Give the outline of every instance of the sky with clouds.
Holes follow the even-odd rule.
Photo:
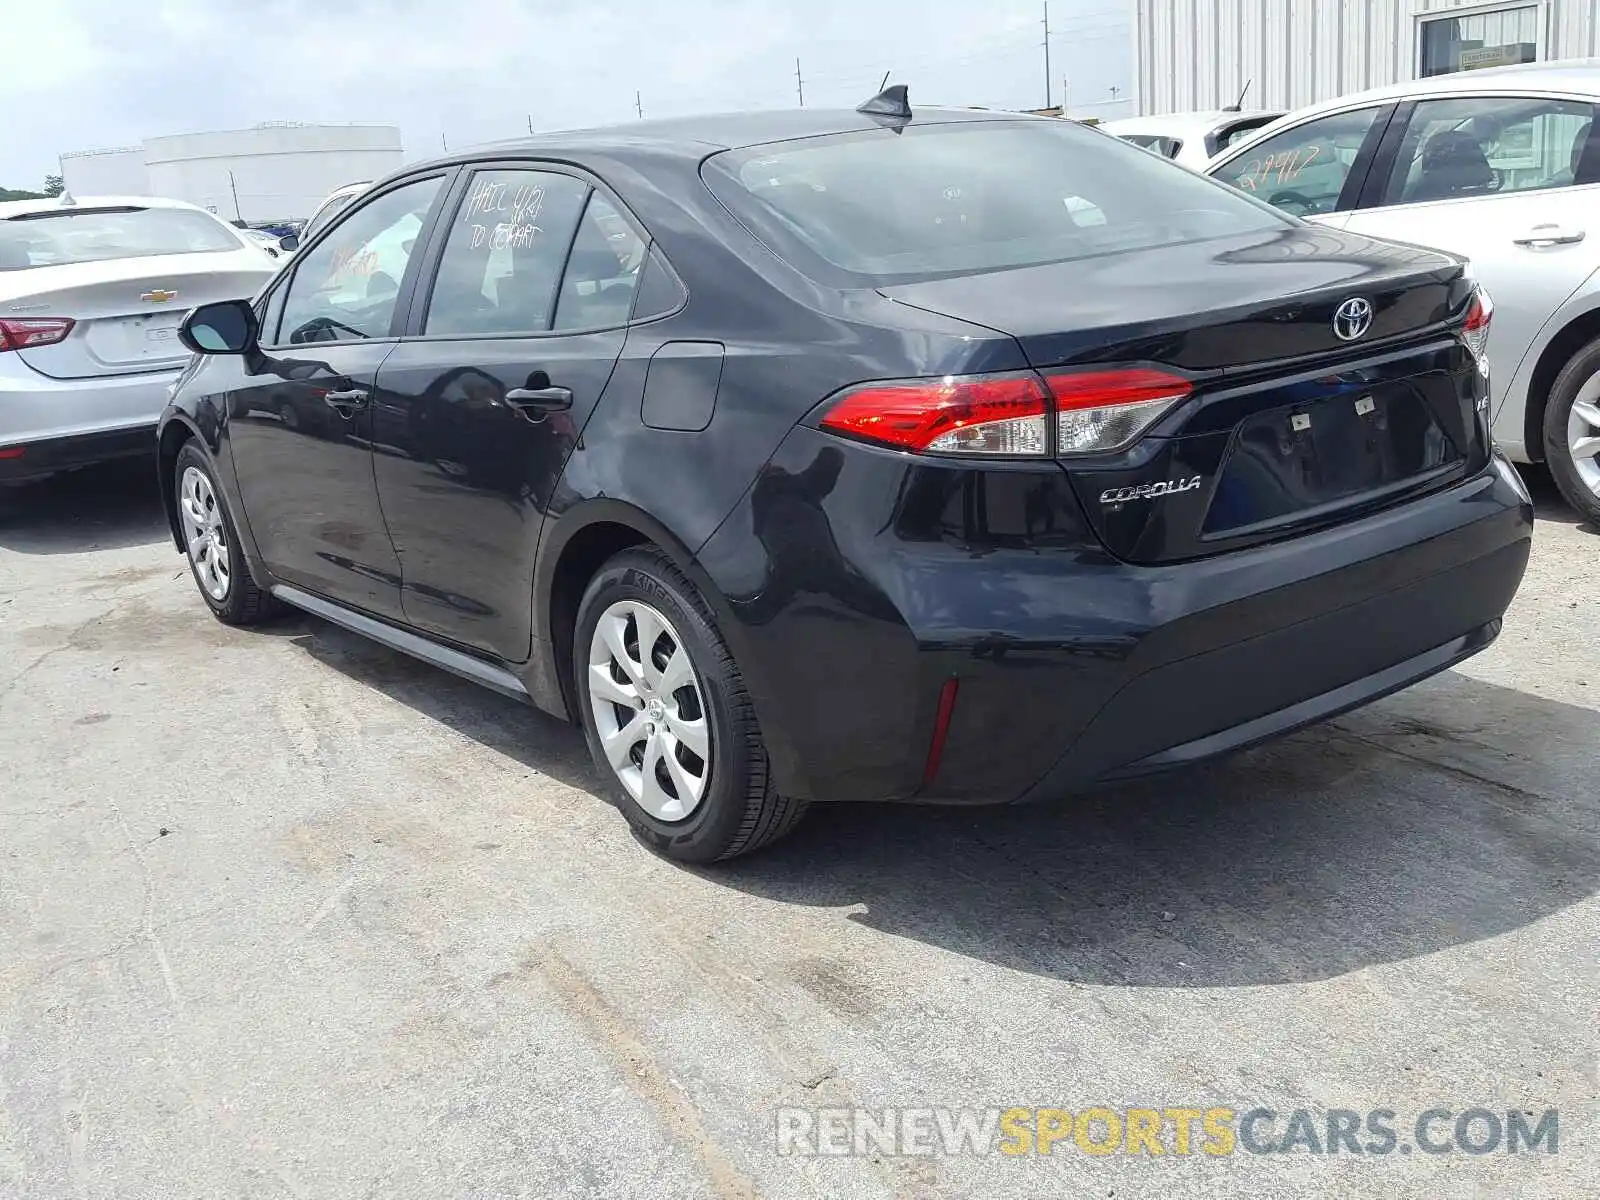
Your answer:
[[[874,92],[885,71],[911,88],[912,101],[1023,109],[1046,101],[1041,0],[664,0],[192,0],[13,0],[0,23],[0,110],[10,114],[0,144],[0,186],[37,187],[62,152],[138,144],[144,137],[246,127],[265,121],[398,124],[409,158],[501,138],[540,131],[633,120],[638,91],[646,117],[796,105],[795,58],[800,57],[807,106],[853,106]],[[1052,99],[1059,104],[1066,79],[1074,115],[1122,116],[1133,86],[1132,0],[1052,0]]]

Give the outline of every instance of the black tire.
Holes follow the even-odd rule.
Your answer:
[[[211,594],[192,555],[184,553],[200,595],[217,619],[228,625],[247,626],[261,623],[282,611],[279,602],[269,593],[257,586],[250,574],[231,514],[217,480],[214,466],[195,441],[191,438],[178,450],[171,483],[180,508],[180,525],[182,525],[183,481],[187,470],[194,468],[206,477],[224,531],[228,572],[227,592],[219,599]]]
[[[1600,496],[1581,478],[1571,453],[1568,436],[1568,426],[1574,404],[1584,386],[1600,374],[1600,338],[1581,348],[1567,363],[1552,386],[1545,413],[1543,431],[1545,456],[1554,481],[1568,503],[1590,523],[1600,525]]]
[[[610,797],[643,843],[666,858],[688,863],[710,863],[744,855],[773,842],[793,829],[808,808],[805,801],[781,797],[772,786],[770,763],[755,712],[737,665],[715,626],[713,613],[694,585],[667,556],[652,547],[626,550],[609,560],[591,580],[580,604],[573,639],[573,674],[575,697],[591,754]],[[657,819],[636,802],[606,758],[596,724],[589,686],[589,646],[602,614],[618,600],[642,601],[670,620],[699,677],[710,731],[710,777],[701,801],[685,819],[670,823]]]

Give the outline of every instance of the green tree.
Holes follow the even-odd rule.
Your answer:
[[[31,199],[43,198],[43,193],[25,190],[0,188],[0,202]]]
[[[44,197],[53,197],[60,196],[65,189],[62,175],[51,174],[45,177],[43,193]]]

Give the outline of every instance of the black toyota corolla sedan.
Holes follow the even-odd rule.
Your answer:
[[[173,535],[215,616],[242,626],[290,604],[579,723],[616,803],[648,845],[681,861],[723,860],[773,841],[814,801],[1012,802],[1187,764],[1320,721],[1445,669],[1489,645],[1526,568],[1532,525],[1527,493],[1487,438],[1489,301],[1459,260],[1303,223],[1134,147],[1068,121],[909,107],[894,89],[854,112],[799,111],[638,124],[494,146],[404,169],[354,200],[253,303],[207,305],[190,313],[182,336],[196,353],[159,428],[160,469]]]

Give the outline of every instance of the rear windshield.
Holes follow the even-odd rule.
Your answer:
[[[1156,153],[1167,158],[1175,158],[1182,148],[1183,140],[1152,134],[1129,133],[1118,135],[1125,141]]]
[[[911,125],[899,133],[885,129],[762,145],[715,155],[705,163],[704,178],[715,194],[782,258],[812,277],[843,286],[870,286],[1048,263],[1284,227],[1287,218],[1243,196],[1118,139],[1067,121],[1042,119]]]
[[[53,211],[0,221],[0,270],[101,261],[142,256],[239,250],[242,245],[228,228],[206,214],[182,209],[117,208]]]

